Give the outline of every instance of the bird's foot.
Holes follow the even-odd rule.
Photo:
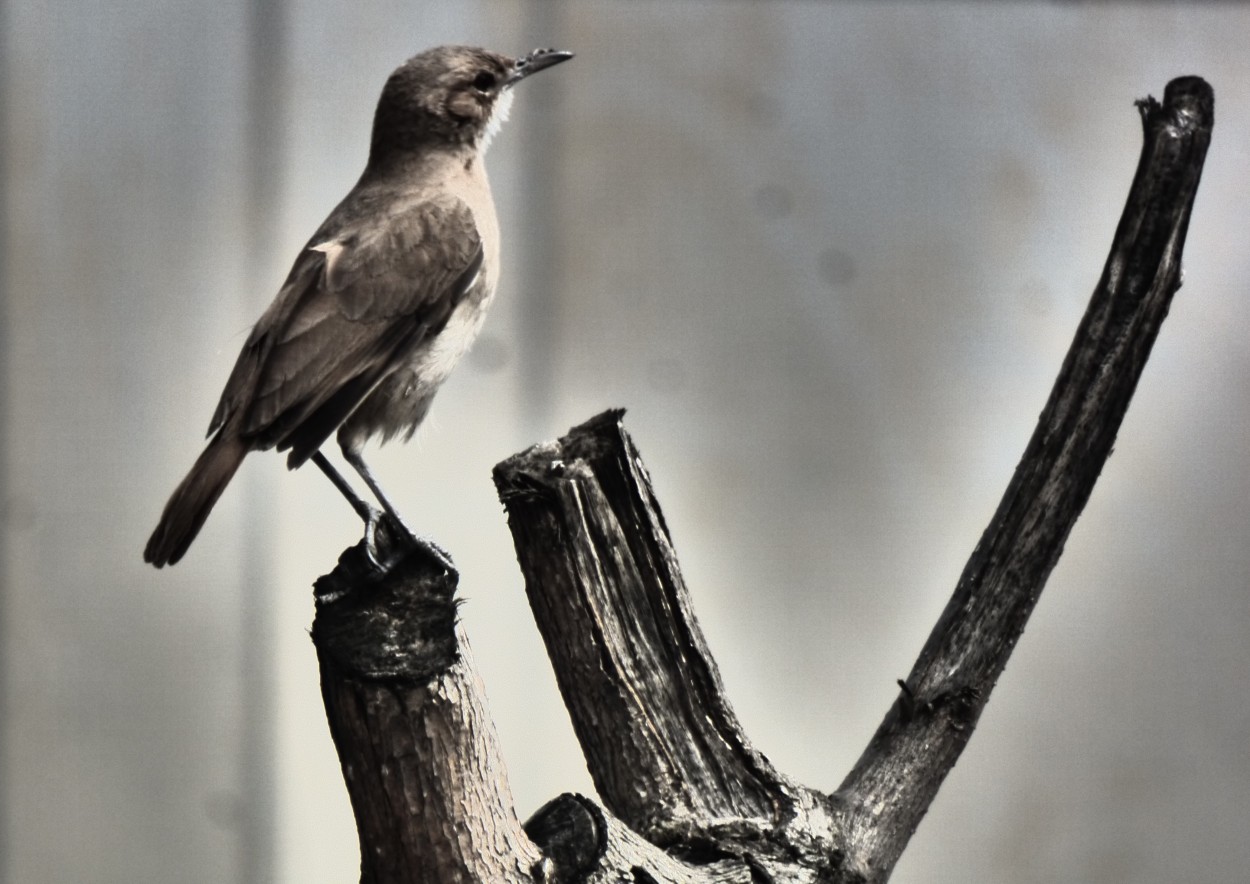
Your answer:
[[[452,574],[459,574],[450,555],[445,549],[428,537],[417,535],[392,514],[370,507],[368,517],[365,521],[365,550],[374,566],[383,571],[387,570],[415,547],[421,550],[441,568]]]

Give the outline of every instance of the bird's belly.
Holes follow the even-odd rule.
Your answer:
[[[406,366],[398,371],[409,375],[414,389],[410,395],[432,394],[442,383],[479,334],[485,318],[490,296],[477,301],[468,297],[458,305],[441,331],[415,350]]]
[[[466,298],[453,312],[441,331],[415,348],[408,360],[384,379],[362,402],[339,430],[339,441],[344,447],[358,450],[370,436],[379,435],[383,442],[399,434],[409,438],[423,420],[438,389],[480,332],[491,298],[489,294],[481,299]]]

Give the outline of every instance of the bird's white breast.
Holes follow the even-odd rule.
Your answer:
[[[419,387],[415,392],[419,395],[432,394],[446,378],[479,334],[485,319],[488,307],[493,297],[493,291],[487,291],[482,298],[467,297],[455,308],[441,332],[429,338],[427,346],[418,348],[410,365]]]

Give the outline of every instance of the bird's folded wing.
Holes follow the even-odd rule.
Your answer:
[[[436,335],[472,286],[481,270],[482,246],[469,208],[456,199],[424,202],[357,225],[324,242],[315,242],[300,254],[278,298],[261,319],[243,349],[214,418],[214,429],[237,411],[242,419],[241,432],[261,447],[287,448],[305,420],[332,399],[343,417],[324,429],[325,436],[427,336]]]

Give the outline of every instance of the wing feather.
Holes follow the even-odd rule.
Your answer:
[[[293,462],[310,456],[378,383],[403,363],[423,340],[438,333],[470,288],[482,265],[482,245],[469,208],[457,199],[446,197],[414,204],[389,213],[369,215],[333,235],[317,237],[298,257],[281,292],[248,337],[213,418],[210,434],[236,413],[242,420],[241,431],[255,447],[295,448]]]

